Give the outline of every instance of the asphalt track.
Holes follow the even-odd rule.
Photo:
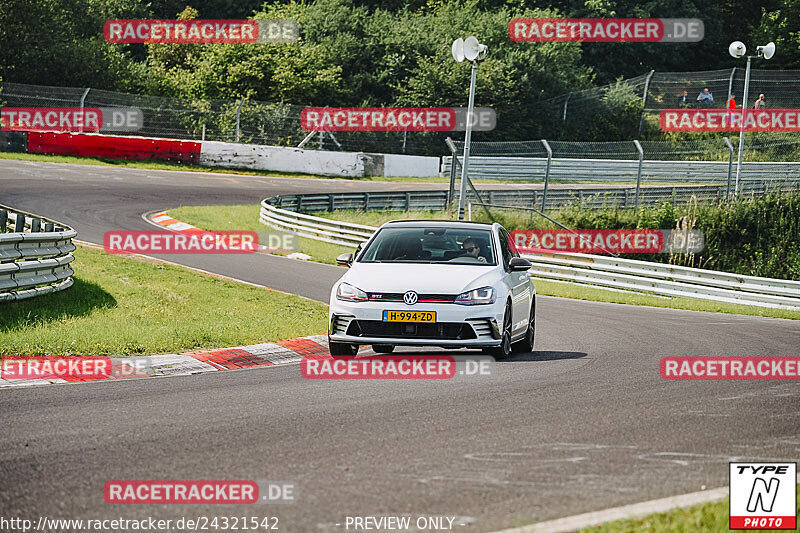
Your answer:
[[[797,460],[800,455],[800,389],[796,382],[664,382],[657,368],[661,356],[743,355],[756,356],[797,355],[800,348],[800,324],[795,321],[594,303],[539,297],[536,351],[496,365],[492,376],[435,381],[304,381],[296,365],[163,379],[22,388],[0,392],[0,516],[31,518],[166,518],[208,516],[278,516],[281,531],[344,531],[345,516],[406,515],[456,515],[455,531],[485,531],[726,485],[728,460]],[[8,161],[0,161],[0,202],[60,220],[76,228],[81,239],[100,244],[105,230],[153,229],[141,219],[142,212],[195,204],[255,203],[268,195],[299,192],[406,189],[404,184],[231,176]],[[110,506],[102,498],[103,483],[115,479],[239,479],[296,481],[301,499],[293,505],[237,506]],[[170,260],[323,300],[341,271],[336,267],[259,255],[251,256],[172,256]]]

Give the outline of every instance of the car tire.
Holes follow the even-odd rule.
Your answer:
[[[382,344],[376,344],[372,346],[372,350],[377,353],[384,354],[389,354],[393,352],[395,348],[395,345]]]
[[[531,303],[531,308],[528,327],[524,338],[512,344],[512,351],[519,353],[529,353],[533,351],[535,338],[535,296]]]
[[[484,352],[493,356],[498,360],[508,358],[511,354],[511,340],[512,312],[511,303],[507,302],[504,314],[503,327],[501,335],[501,342],[500,346],[494,347],[484,350]]]
[[[351,357],[355,356],[358,352],[358,345],[333,341],[329,340],[328,344],[331,356],[335,358],[340,357]]]

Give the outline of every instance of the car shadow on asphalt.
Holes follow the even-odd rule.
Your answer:
[[[512,354],[509,358],[497,361],[500,363],[513,362],[532,362],[553,361],[571,359],[577,359],[586,357],[588,353],[580,352],[556,351],[533,351],[535,352],[526,353]]]

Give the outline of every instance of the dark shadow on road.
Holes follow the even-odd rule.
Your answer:
[[[62,291],[19,301],[0,303],[0,331],[6,331],[24,327],[32,327],[53,321],[88,315],[94,311],[100,309],[114,308],[117,304],[115,298],[95,283],[85,281],[79,278],[74,278],[73,286]]]
[[[499,362],[536,362],[583,358],[587,356],[587,354],[583,352],[544,351],[533,351],[535,352],[528,353],[512,354],[512,356],[507,359],[498,361]]]

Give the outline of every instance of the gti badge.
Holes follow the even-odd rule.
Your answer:
[[[408,291],[404,294],[403,298],[404,302],[408,305],[413,305],[417,303],[418,299],[418,295],[416,292],[412,291]]]

